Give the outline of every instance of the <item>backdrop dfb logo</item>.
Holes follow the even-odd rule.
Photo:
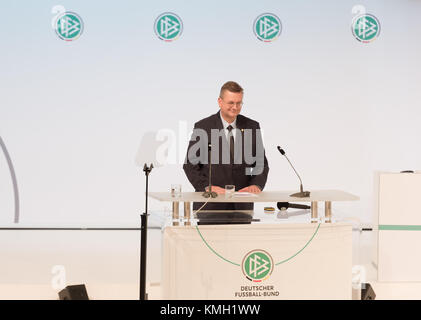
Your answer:
[[[181,35],[183,31],[183,24],[181,18],[173,13],[167,12],[162,14],[156,18],[154,26],[154,30],[159,39],[168,42],[174,41],[178,39]]]
[[[255,20],[253,25],[253,29],[254,33],[258,39],[264,42],[271,42],[275,40],[280,36],[282,29],[282,25],[280,20],[275,14],[269,13],[265,13],[258,16]]]
[[[67,41],[73,41],[79,38],[83,34],[84,24],[82,18],[77,14],[73,12],[68,11],[59,15],[56,20],[54,25],[56,33],[60,39]]]
[[[368,43],[374,41],[379,36],[380,32],[380,23],[378,19],[374,15],[370,14],[360,14],[353,18],[351,26],[352,32],[355,38],[359,41],[363,43]]]

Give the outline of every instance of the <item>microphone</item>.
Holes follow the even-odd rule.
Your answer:
[[[287,202],[277,202],[277,206],[279,210],[285,209],[283,210],[285,210],[289,208],[305,209],[309,209],[312,208],[308,205],[299,204],[295,204]]]
[[[303,187],[302,180],[298,173],[286,155],[285,151],[279,146],[277,146],[278,151],[286,158],[291,166],[298,177],[300,181],[300,192],[292,194],[289,196],[294,197],[305,198],[310,196],[310,192],[308,191],[303,191]]]
[[[211,154],[212,150],[212,146],[209,142],[208,146],[209,162],[209,187],[208,191],[203,192],[202,195],[205,198],[215,198],[218,196],[216,192],[212,191],[211,178],[211,161],[212,159]]]

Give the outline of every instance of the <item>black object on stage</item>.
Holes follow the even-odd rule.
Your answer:
[[[59,299],[62,300],[89,300],[89,299],[85,285],[81,284],[82,285],[73,285],[67,286],[62,290],[59,293]]]
[[[376,296],[376,295],[372,287],[369,283],[362,283],[361,296],[361,300],[375,300]]]

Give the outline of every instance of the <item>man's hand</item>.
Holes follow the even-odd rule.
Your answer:
[[[225,194],[225,189],[218,186],[213,186],[212,184],[212,191],[217,193],[218,194]],[[208,191],[209,191],[209,187],[206,187],[205,190]]]
[[[261,192],[261,189],[256,185],[253,185],[246,187],[238,191],[241,192],[248,192],[257,194]]]

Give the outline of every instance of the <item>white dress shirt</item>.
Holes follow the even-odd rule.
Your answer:
[[[231,125],[233,129],[232,132],[234,139],[235,142],[236,137],[234,129],[236,129],[236,119],[231,123],[229,123],[223,118],[221,114],[220,113],[220,117],[223,125],[224,131],[228,142],[228,138],[229,130],[227,129],[229,125]]]

